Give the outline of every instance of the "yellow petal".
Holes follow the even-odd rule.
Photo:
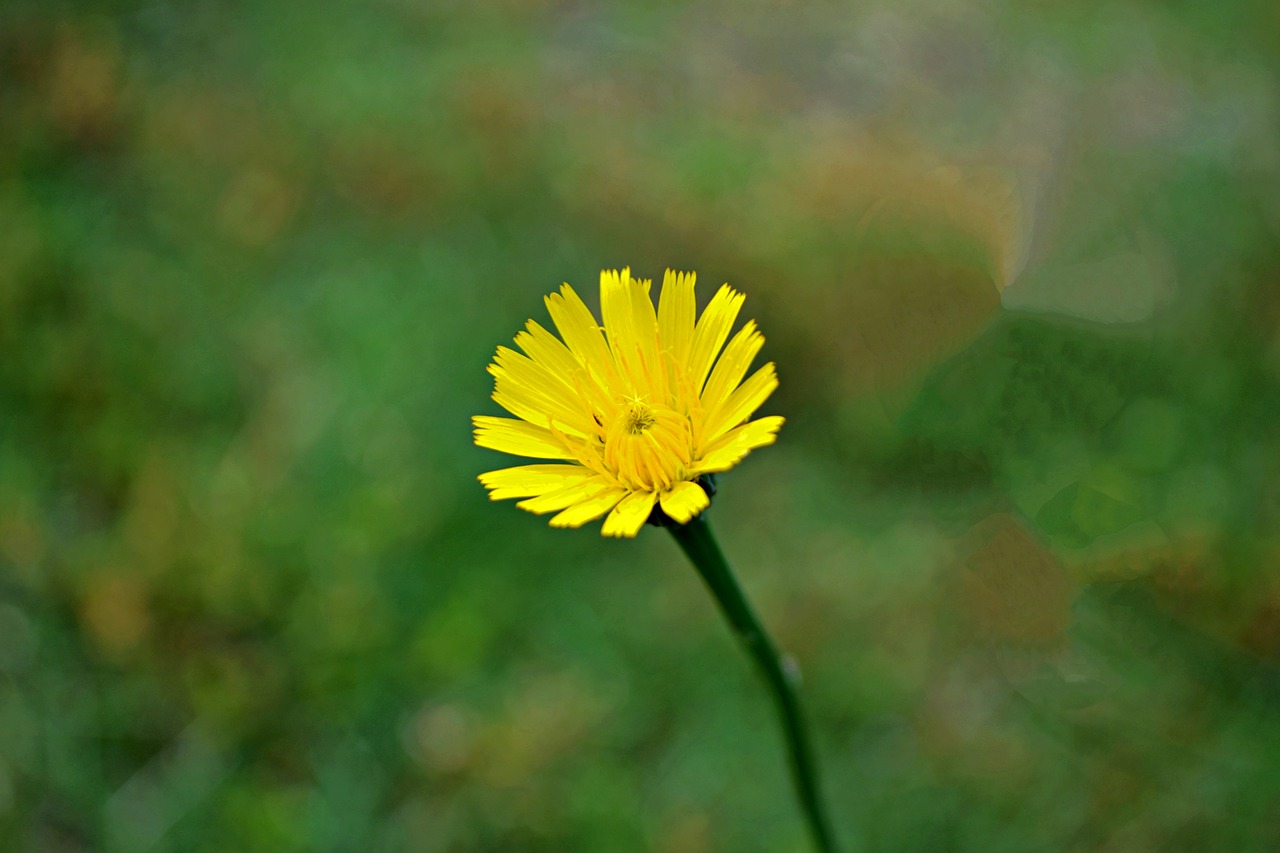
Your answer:
[[[662,364],[659,359],[657,317],[650,293],[650,280],[644,280],[640,282],[633,281],[628,291],[631,303],[632,324],[640,360],[638,367],[643,377],[640,387],[653,400],[665,399],[666,393],[666,378]]]
[[[615,507],[606,519],[602,527],[602,534],[606,536],[619,537],[634,537],[647,519],[656,500],[655,493],[647,491],[637,491],[629,494]]]
[[[757,330],[754,320],[748,322],[729,343],[715,364],[701,397],[703,409],[712,420],[716,412],[730,394],[738,387],[755,357],[763,346],[764,338]]]
[[[548,295],[545,300],[549,312],[564,342],[576,358],[589,369],[601,377],[604,382],[615,384],[612,358],[595,318],[573,289],[566,282],[560,292]]]
[[[628,385],[627,393],[653,398],[659,391],[659,366],[657,358],[657,320],[649,294],[649,281],[632,278],[628,267],[620,272],[608,270],[601,272],[601,309],[607,338],[615,361]]]
[[[726,284],[719,289],[696,324],[688,365],[688,374],[693,379],[695,389],[700,392],[715,358],[727,338],[745,298],[742,294],[735,291]]]
[[[589,411],[575,390],[553,373],[525,356],[505,347],[499,347],[493,364],[487,370],[495,379],[495,392],[492,398],[515,416],[540,426],[550,426],[553,421],[561,429],[567,429],[580,437],[590,434]]]
[[[611,392],[607,391],[598,378],[600,371],[593,373],[578,362],[576,357],[557,337],[530,319],[526,330],[516,334],[515,341],[533,361],[564,380],[584,404],[593,407],[597,412],[610,409],[615,403]]]
[[[777,432],[784,423],[784,418],[777,416],[770,416],[747,423],[729,432],[707,448],[702,457],[690,470],[694,474],[721,472],[731,468],[753,449],[774,443]]]
[[[576,456],[547,429],[519,420],[487,416],[474,416],[475,435],[474,440],[477,445],[515,455],[546,459],[572,459]]]
[[[531,359],[556,374],[562,377],[571,385],[574,374],[582,368],[580,362],[562,341],[532,319],[526,323],[526,331],[519,332],[515,337],[515,342]]]
[[[556,407],[546,398],[532,394],[527,388],[499,379],[492,399],[512,414],[523,420],[537,425],[555,429],[580,439],[590,434],[591,430],[586,424],[585,416],[580,413],[572,412]]]
[[[688,358],[692,341],[696,316],[695,273],[677,273],[668,269],[665,273],[661,292],[659,298],[658,325],[662,346],[678,364],[684,364]]]
[[[630,268],[624,268],[621,272],[614,270],[602,270],[600,278],[600,296],[601,314],[607,340],[615,357],[621,351],[629,352],[634,346],[634,338],[630,297],[627,291],[630,280]]]
[[[579,402],[572,383],[572,375],[562,375],[507,347],[499,346],[489,372],[493,375],[495,367],[511,379],[552,398],[568,406],[576,408]]]
[[[566,527],[575,528],[595,519],[612,509],[624,498],[627,493],[623,488],[613,488],[603,492],[566,509],[551,519],[549,525],[560,528]]]
[[[726,401],[713,413],[709,413],[704,424],[703,441],[708,445],[714,442],[724,433],[747,420],[754,411],[759,408],[778,385],[774,364],[770,362],[762,367],[732,393]]]
[[[531,497],[552,492],[594,476],[595,472],[580,465],[568,464],[535,464],[495,470],[481,474],[478,479],[488,489],[490,500]]]
[[[611,489],[610,479],[603,475],[597,475],[569,484],[560,489],[523,500],[516,505],[520,508],[538,514],[562,510],[591,499]]]
[[[664,512],[674,520],[682,524],[686,523],[710,504],[710,500],[706,493],[700,486],[693,482],[685,481],[678,484],[661,497],[661,506]]]

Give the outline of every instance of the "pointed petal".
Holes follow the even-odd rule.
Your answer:
[[[561,512],[550,520],[549,525],[560,528],[566,527],[575,528],[595,519],[614,508],[627,494],[626,490],[619,487],[610,489],[570,507]]]
[[[580,465],[570,464],[535,464],[495,470],[481,474],[478,479],[489,491],[489,498],[493,500],[530,497],[554,492],[594,476],[595,472]]]
[[[628,267],[620,272],[607,270],[601,272],[601,304],[606,336],[615,361],[629,386],[628,392],[651,399],[660,394],[665,386],[657,356],[657,318],[649,295],[650,281],[632,278]]]
[[[776,439],[776,434],[784,422],[784,418],[777,416],[770,416],[747,423],[729,432],[707,448],[702,457],[690,470],[696,474],[720,472],[728,470],[754,449],[772,444]]]
[[[546,398],[535,394],[526,387],[497,376],[496,389],[491,398],[513,415],[529,423],[555,429],[578,438],[583,438],[592,432],[583,415],[573,413],[556,406]]]
[[[565,380],[583,405],[591,405],[596,413],[610,410],[615,403],[612,395],[599,380],[600,370],[593,373],[578,362],[577,358],[557,337],[530,319],[526,329],[515,336],[515,343],[522,348],[532,361]]]
[[[615,507],[606,519],[602,527],[602,534],[606,536],[633,538],[647,519],[656,500],[656,494],[648,491],[637,491],[629,494]]]
[[[686,523],[710,504],[710,500],[706,493],[700,486],[693,482],[686,481],[677,484],[661,498],[661,505],[664,512],[674,520],[682,524]]]
[[[688,358],[693,337],[696,314],[695,285],[695,273],[677,273],[668,269],[665,274],[661,292],[659,297],[658,324],[662,346],[678,364],[684,364]]]
[[[581,364],[564,343],[549,331],[533,320],[529,320],[524,331],[517,333],[514,341],[532,360],[569,381],[576,371],[581,369]]]
[[[546,459],[574,459],[575,455],[547,429],[521,420],[486,416],[474,416],[472,420],[475,427],[474,442],[480,446],[515,455]]]
[[[495,377],[495,391],[493,398],[513,415],[541,426],[550,426],[553,421],[558,428],[567,429],[580,437],[591,433],[590,409],[563,379],[525,356],[506,347],[499,347],[493,363],[487,371]]]
[[[764,342],[763,336],[758,332],[754,321],[749,321],[727,345],[715,364],[701,397],[702,406],[709,420],[714,420],[717,410],[739,385]]]
[[[527,511],[539,514],[555,511],[559,511],[591,499],[611,489],[611,480],[604,475],[593,473],[593,476],[568,484],[562,488],[520,501],[516,506]]]
[[[632,319],[631,300],[628,291],[628,285],[631,281],[629,268],[624,268],[621,272],[614,270],[602,270],[600,278],[600,294],[601,312],[605,334],[611,350],[616,357],[618,353],[629,353],[634,348],[635,338]]]
[[[642,377],[641,387],[652,401],[661,401],[666,399],[666,376],[658,353],[658,325],[656,313],[650,294],[651,284],[649,280],[637,281],[633,280],[627,292],[630,298],[633,328],[640,362],[638,366]]]
[[[616,381],[612,358],[595,318],[571,286],[565,283],[560,292],[548,295],[545,300],[549,312],[563,340],[578,361],[610,385],[616,385]]]
[[[724,433],[747,420],[753,412],[761,406],[778,385],[774,364],[770,362],[763,366],[733,392],[719,409],[707,417],[704,424],[703,443],[708,446],[716,441]]]
[[[693,380],[695,390],[701,392],[715,357],[723,346],[742,306],[745,297],[725,284],[719,290],[708,305],[696,325],[688,363],[690,376]]]

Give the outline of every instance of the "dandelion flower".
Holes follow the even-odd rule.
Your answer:
[[[601,272],[602,327],[568,283],[544,300],[560,337],[531,320],[514,341],[523,353],[501,346],[488,370],[495,378],[494,400],[516,418],[474,416],[476,444],[510,454],[555,462],[500,469],[479,476],[493,500],[520,498],[519,507],[537,514],[555,512],[549,523],[555,527],[577,527],[607,514],[602,529],[603,535],[633,537],[658,506],[674,522],[685,524],[709,505],[709,497],[697,480],[704,475],[726,471],[754,449],[773,443],[784,418],[773,416],[748,420],[778,385],[774,365],[769,362],[743,381],[764,340],[752,320],[728,339],[745,297],[724,284],[698,318],[694,274],[666,271],[656,312],[650,296],[650,281],[632,278],[629,269]]]

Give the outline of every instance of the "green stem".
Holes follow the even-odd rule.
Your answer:
[[[817,848],[825,853],[836,850],[829,820],[819,794],[816,769],[807,729],[802,718],[796,692],[796,678],[785,669],[776,649],[747,600],[705,520],[699,515],[685,525],[674,525],[669,528],[679,545],[697,569],[737,636],[758,666],[769,687],[781,719],[788,748],[793,781]]]

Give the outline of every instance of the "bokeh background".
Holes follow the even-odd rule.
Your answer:
[[[509,460],[471,446],[469,415],[496,412],[485,364],[563,280],[593,299],[600,268],[697,269],[704,299],[724,280],[744,290],[783,382],[765,410],[788,417],[779,441],[725,476],[710,518],[768,625],[800,662],[829,798],[848,848],[869,851],[1272,851],[1280,846],[1280,8],[1271,0],[618,4],[536,2],[136,3],[8,0],[0,9],[0,848],[25,851],[804,851],[770,704],[696,577],[661,530],[619,543],[488,502],[474,476]]]

